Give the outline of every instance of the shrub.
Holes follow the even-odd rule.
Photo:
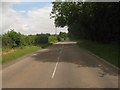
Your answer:
[[[57,36],[51,35],[53,36],[49,36],[49,41],[48,39],[49,43],[53,43],[52,44],[58,41],[57,38]]]
[[[48,43],[48,35],[42,34],[37,34],[36,40],[36,44],[39,44]]]

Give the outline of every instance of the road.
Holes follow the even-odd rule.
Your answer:
[[[106,63],[98,58],[92,55],[85,50],[81,48],[79,48],[75,43],[77,42],[59,42],[49,47],[42,49],[30,54],[24,56],[18,59],[11,62],[7,63],[4,65],[3,66],[2,76],[3,80],[3,88],[118,88],[118,70],[114,68],[110,65]]]

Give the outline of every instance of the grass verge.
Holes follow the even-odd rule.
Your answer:
[[[35,51],[41,48],[42,48],[46,47],[50,45],[49,43],[45,44],[42,44],[38,46],[26,46],[21,48],[19,47],[14,50],[14,52],[6,54],[3,54],[2,57],[2,63],[4,63],[10,61],[14,59],[16,59],[24,55]]]
[[[81,47],[84,48],[98,56],[104,59],[114,65],[120,68],[120,64],[119,66],[118,61],[119,52],[117,44],[103,44],[89,41],[85,40],[81,41],[80,40],[77,44]]]
[[[2,55],[2,63],[4,63],[8,61],[10,61],[17,58],[22,56],[26,54],[37,50],[41,48],[42,47],[34,46],[30,46],[28,47],[24,47],[21,49],[17,49],[17,50],[13,52],[8,54]]]

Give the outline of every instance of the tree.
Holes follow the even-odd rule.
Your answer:
[[[54,18],[55,18],[55,23],[57,27],[62,27],[67,26],[68,28],[69,33],[69,37],[76,39],[85,39],[94,41],[98,42],[109,43],[116,42],[118,41],[119,25],[119,13],[118,15],[119,9],[119,4],[115,2],[114,3],[110,2],[103,3],[101,2],[97,3],[97,2],[77,2],[53,2],[53,8],[51,13],[51,17]]]
[[[36,44],[39,44],[48,43],[48,35],[44,34],[37,34],[36,39]]]

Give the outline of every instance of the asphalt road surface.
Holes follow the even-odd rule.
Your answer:
[[[89,53],[85,50],[81,48],[79,48],[75,43],[77,42],[59,42],[47,48],[39,50],[35,52],[24,56],[18,59],[8,63],[4,64],[3,67],[2,76],[3,80],[2,87],[5,88],[118,88],[118,70],[115,68],[94,56]]]

